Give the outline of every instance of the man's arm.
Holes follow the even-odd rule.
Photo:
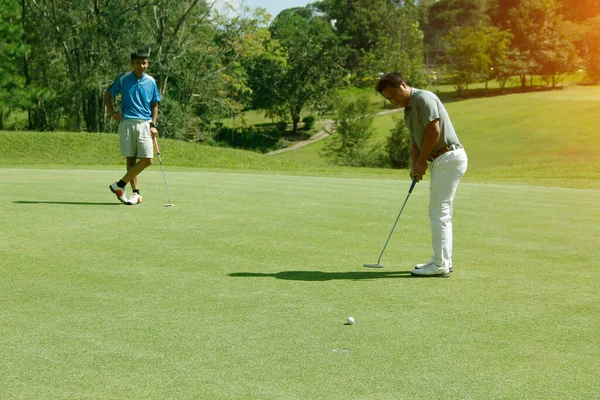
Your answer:
[[[415,166],[420,153],[420,152],[417,145],[415,144],[411,144],[410,151],[411,163],[410,178],[412,179],[416,176],[415,171]]]
[[[123,121],[123,116],[119,113],[115,113],[112,102],[112,96],[110,92],[106,91],[104,97],[104,102],[111,119],[119,121]]]
[[[158,103],[151,104],[152,123],[155,125],[157,124],[158,114]],[[152,137],[156,137],[158,135],[158,131],[156,127],[151,127],[150,129]]]
[[[440,137],[441,133],[440,123],[439,119],[435,119],[428,124],[425,130],[422,147],[420,152],[414,164],[413,170],[414,176],[416,176],[419,182],[426,173],[428,166],[427,161],[434,149]],[[412,155],[412,149],[411,151],[411,157]]]

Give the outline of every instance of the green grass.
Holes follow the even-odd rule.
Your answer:
[[[385,270],[365,270],[361,264],[375,261],[408,189],[409,181],[166,170],[175,208],[162,207],[167,198],[160,170],[153,167],[140,177],[145,203],[135,207],[120,206],[105,186],[120,176],[116,170],[0,168],[0,220],[3,228],[0,243],[0,398],[34,399],[79,398],[110,399],[162,398],[247,399],[591,399],[600,396],[600,345],[597,338],[600,319],[598,252],[600,191],[462,182],[455,203],[454,273],[450,279],[410,279],[406,272],[430,256],[427,184],[416,185],[383,259]],[[354,326],[343,325],[349,315],[357,320]]]
[[[119,155],[118,137],[114,134],[47,132],[12,132],[0,131],[0,168],[50,168],[73,169],[116,169],[124,173],[125,160]],[[384,179],[397,179],[399,172],[387,169],[367,169],[318,165],[310,165],[272,157],[260,153],[219,147],[211,147],[194,143],[159,138],[162,159],[167,170],[195,170],[199,169],[219,171],[232,171],[242,173],[260,172],[266,174],[323,175],[345,177],[376,177]],[[155,156],[154,163],[149,170],[160,171],[159,159]]]
[[[374,114],[383,110],[391,108],[384,98],[374,90],[375,83],[370,86],[361,88],[352,86],[339,90],[339,95],[341,98],[352,99],[363,96],[367,97],[371,100],[369,110]],[[496,80],[492,80],[487,83],[487,89],[485,82],[474,83],[469,85],[468,89],[464,90],[463,97],[485,97],[503,94],[499,84]],[[264,116],[264,112],[259,110],[251,110],[235,117],[235,126],[241,126],[244,122],[249,125],[272,124],[273,120]],[[432,83],[427,89],[437,93],[439,97],[446,101],[452,101],[457,99],[456,87],[447,84],[437,85]],[[586,77],[586,73],[583,71],[569,75],[563,76],[555,83],[558,85],[572,85],[583,82]],[[521,89],[521,82],[519,77],[512,77],[507,80],[504,89],[507,92]],[[534,90],[551,89],[549,83],[539,76],[534,76],[533,82]],[[332,110],[321,118],[333,119],[335,114]],[[222,121],[226,126],[232,126],[232,119],[229,118]],[[311,115],[311,110],[303,110],[302,117]],[[527,76],[527,90],[532,90],[530,86],[530,77]]]
[[[167,196],[158,160],[139,178],[145,203],[132,208],[118,204],[106,186],[124,173],[116,134],[0,132],[0,338],[0,399],[88,398],[103,399],[166,398],[189,399],[431,399],[435,398],[536,399],[579,399],[600,397],[600,346],[597,339],[600,314],[597,256],[600,189],[599,137],[595,128],[600,88],[589,87],[447,103],[471,161],[459,190],[455,205],[454,273],[450,279],[410,279],[407,271],[430,256],[427,182],[416,185],[384,257],[385,270],[365,270],[361,264],[375,261],[408,190],[407,171],[329,167],[316,158],[324,141],[277,157],[162,139],[161,146],[174,208],[164,208]],[[394,121],[390,115],[377,118],[377,141],[385,138]],[[349,315],[357,320],[354,326],[343,325]]]
[[[469,158],[469,171],[465,179],[489,180],[571,186],[600,188],[598,184],[600,177],[600,138],[597,127],[597,105],[600,100],[600,87],[574,87],[561,90],[509,95],[480,99],[474,99],[445,103],[461,142],[465,145]],[[323,166],[327,163],[319,157],[319,152],[327,142],[322,142],[275,156],[282,159]],[[394,118],[402,117],[401,113],[377,117],[375,123],[377,131],[374,140],[383,141],[394,125]]]

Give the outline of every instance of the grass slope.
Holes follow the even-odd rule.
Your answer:
[[[600,313],[597,253],[600,191],[462,183],[455,204],[455,271],[449,279],[410,279],[407,270],[430,255],[426,184],[417,184],[383,259],[384,270],[365,270],[361,264],[375,261],[408,188],[408,181],[174,171],[168,174],[175,208],[162,207],[166,197],[160,171],[148,171],[140,178],[145,202],[133,208],[118,204],[105,186],[115,178],[115,171],[81,170],[0,169],[0,219],[2,226],[0,277],[0,398],[69,398],[124,399],[140,398],[215,399],[430,399],[434,398],[577,399],[600,397],[600,345],[597,339]],[[354,326],[343,325],[349,315],[357,319]]]
[[[600,100],[600,87],[573,87],[558,91],[538,92],[452,102],[446,104],[460,138],[469,155],[470,169],[465,179],[489,180],[514,182],[525,181],[532,184],[544,184],[564,186],[599,187],[597,183],[600,179],[600,138],[597,127],[597,105]],[[292,160],[313,165],[327,165],[318,154],[326,142],[321,142],[275,156],[280,159]],[[377,134],[375,140],[384,140],[394,125],[394,119],[402,114],[380,116],[376,118]]]
[[[76,165],[121,166],[125,163],[119,152],[118,136],[114,134],[47,132],[0,132],[0,144],[2,151],[0,166],[49,165],[78,166]],[[268,169],[286,170],[295,168],[294,163],[283,160],[268,158],[258,153],[225,148],[202,146],[195,143],[191,143],[160,138],[160,145],[163,158],[168,159],[171,166],[210,168],[251,169]]]
[[[80,169],[118,169],[124,171],[124,160],[119,154],[118,136],[111,134],[52,132],[54,133],[0,131],[0,167],[9,168],[55,168]],[[174,170],[194,170],[198,169],[223,170],[249,173],[253,172],[282,174],[309,175],[318,175],[325,174],[333,176],[374,177],[385,179],[397,179],[399,175],[404,176],[406,173],[387,169],[368,169],[319,165],[308,165],[288,160],[274,158],[255,152],[226,148],[205,146],[194,143],[165,139],[160,139],[161,156],[168,172]],[[154,163],[149,170],[160,170],[159,158],[155,156]]]

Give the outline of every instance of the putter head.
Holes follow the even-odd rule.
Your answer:
[[[367,264],[369,263],[362,265],[367,268],[383,268],[384,266],[380,264]]]
[[[170,203],[169,203],[164,205],[166,207],[172,207],[175,205]]]

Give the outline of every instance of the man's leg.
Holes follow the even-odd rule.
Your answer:
[[[146,168],[152,164],[153,152],[152,141],[149,123],[146,121],[136,121],[131,128],[135,150],[136,157],[127,157],[127,173],[122,179],[125,183],[130,183],[133,190],[137,190],[139,189],[137,176]]]
[[[127,164],[126,172],[127,170],[125,177],[124,175],[124,179],[127,175],[127,172],[135,165],[137,161],[137,157],[127,157],[126,160],[126,166]],[[132,178],[129,182],[132,190],[137,190],[138,188],[138,181],[137,176]]]
[[[141,158],[136,162],[137,158],[133,157],[127,157],[127,164],[128,168],[127,173],[123,176],[122,181],[126,183],[130,183],[133,190],[139,189],[137,176],[146,168],[152,164],[152,158]]]
[[[433,256],[432,261],[438,265],[449,268],[452,264],[452,254],[453,240],[452,223],[453,203],[457,188],[460,180],[466,171],[467,165],[467,160],[466,153],[462,149],[443,155],[433,161],[430,169],[431,173],[429,214],[432,237]]]
[[[127,170],[131,168],[130,159],[132,158],[134,163],[136,158],[134,157],[129,157],[130,154],[135,154],[135,149],[130,127],[132,122],[128,120],[124,120],[119,123],[118,130],[121,156],[126,157],[126,162]],[[121,202],[127,204],[128,201],[125,190],[126,182],[122,181],[119,181],[109,185],[110,190],[114,193]]]

